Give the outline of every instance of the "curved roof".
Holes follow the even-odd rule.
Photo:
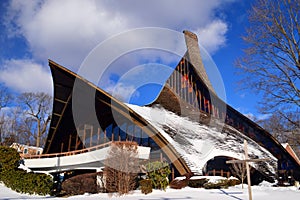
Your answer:
[[[252,157],[262,156],[271,158],[273,160],[286,160],[300,170],[300,167],[296,161],[280,144],[271,134],[221,100],[214,91],[203,66],[197,41],[197,37],[192,33],[185,31],[187,47],[187,52],[178,65],[174,72],[167,81],[157,98],[150,106],[154,107],[154,105],[159,104],[166,108],[163,112],[167,114],[170,119],[175,116],[178,121],[170,124],[159,122],[145,114],[145,110],[152,109],[151,112],[157,112],[155,108],[145,107],[143,108],[124,104],[82,77],[54,62],[49,59],[49,65],[53,76],[54,94],[53,113],[48,136],[43,153],[54,153],[69,150],[64,144],[68,144],[68,140],[74,137],[78,137],[79,131],[77,126],[74,122],[75,118],[79,118],[81,122],[89,124],[93,121],[89,109],[89,105],[83,101],[77,102],[76,106],[80,106],[82,111],[77,117],[73,112],[73,92],[75,81],[79,84],[79,90],[82,97],[93,95],[95,96],[95,101],[91,102],[96,114],[96,124],[101,121],[101,126],[107,127],[114,119],[114,112],[116,112],[118,118],[130,121],[139,126],[148,134],[165,153],[181,175],[194,171],[199,171],[203,166],[203,162],[215,156],[226,155],[233,153],[235,158],[241,158],[240,139],[247,139],[252,146]],[[245,131],[237,130],[239,128],[233,126],[224,124],[218,125],[218,117],[223,114],[233,117],[236,123],[248,126],[249,130]],[[207,138],[214,148],[204,159],[202,149],[200,147]],[[215,120],[215,128],[203,125],[211,119]],[[189,124],[195,129],[179,126],[178,123]],[[84,144],[79,137],[78,142],[79,148],[85,148]],[[208,111],[201,110],[201,104],[207,104]],[[268,163],[271,173],[275,172],[273,164]],[[225,108],[225,113],[217,109],[223,105]],[[189,93],[188,87],[192,87],[195,93]],[[187,121],[182,117],[190,117],[193,121]],[[223,128],[218,131],[218,126]],[[214,114],[212,110],[218,110]],[[194,99],[198,97],[198,102]],[[174,112],[171,115],[169,111]],[[163,115],[161,112],[158,116]],[[190,123],[197,123],[193,125]],[[251,128],[253,132],[249,131]]]
[[[216,156],[222,155],[238,159],[243,159],[243,154],[241,145],[242,143],[241,138],[245,138],[241,133],[237,135],[229,132],[222,132],[194,122],[179,116],[170,111],[159,108],[143,107],[132,105],[122,103],[107,93],[73,72],[54,62],[49,59],[49,64],[52,73],[54,86],[54,92],[53,113],[48,136],[43,154],[56,153],[63,151],[68,151],[66,147],[61,146],[62,143],[68,143],[69,138],[77,135],[78,131],[74,121],[72,106],[72,92],[75,80],[80,82],[82,96],[91,95],[95,94],[95,107],[98,119],[107,124],[114,120],[112,109],[120,114],[122,118],[129,120],[138,125],[158,144],[181,175],[191,172],[201,173],[206,162]],[[262,169],[268,173],[275,174],[274,162],[275,158],[267,151],[249,138],[248,138],[250,146],[249,151],[251,156],[257,156],[261,158],[271,158],[272,161],[267,163],[271,170]],[[165,89],[159,95],[174,95],[172,98],[175,106],[171,107],[176,109],[176,106],[179,102],[174,93]],[[82,112],[81,120],[85,123],[90,123],[89,113]],[[80,140],[80,148],[85,148]],[[82,110],[85,110],[85,105],[81,104]],[[165,116],[165,120],[160,120],[162,116]]]
[[[53,76],[54,94],[53,111],[52,118],[48,135],[44,149],[44,154],[55,153],[63,151],[68,151],[67,148],[62,146],[63,143],[67,144],[70,137],[77,137],[77,128],[74,122],[74,119],[72,107],[72,92],[75,81],[79,81],[83,98],[86,95],[95,95],[95,109],[98,120],[101,120],[108,124],[113,120],[113,111],[118,113],[121,117],[138,125],[152,138],[168,157],[181,175],[191,172],[189,168],[183,159],[179,155],[177,151],[159,131],[147,121],[130,108],[93,84],[71,71],[58,64],[53,61],[49,60],[49,65]],[[82,116],[79,116],[83,123],[89,123],[89,113],[82,112]],[[84,148],[82,141],[77,141],[81,143],[79,148]],[[83,103],[81,110],[85,111],[85,106]]]

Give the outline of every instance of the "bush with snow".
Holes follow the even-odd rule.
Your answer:
[[[189,188],[190,187],[197,188],[202,188],[204,185],[206,183],[210,180],[206,178],[200,178],[198,179],[190,179],[188,183]]]
[[[228,188],[229,185],[227,184],[229,183],[228,179],[219,179],[215,181],[210,181],[204,184],[203,187],[206,189],[215,189]]]

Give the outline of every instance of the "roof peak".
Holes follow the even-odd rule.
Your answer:
[[[187,58],[190,63],[191,63],[196,70],[197,73],[207,87],[208,87],[211,92],[215,93],[215,91],[211,83],[207,74],[204,66],[202,60],[199,46],[198,42],[198,38],[196,34],[190,31],[186,30],[183,31],[185,38],[185,40],[187,48]]]

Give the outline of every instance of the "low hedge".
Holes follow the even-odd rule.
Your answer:
[[[229,186],[233,186],[237,185],[241,183],[237,178],[230,178],[226,179],[226,178],[211,180],[209,180],[209,178],[202,177],[204,178],[199,177],[198,179],[184,179],[180,180],[176,179],[172,181],[171,180],[170,186],[171,188],[176,189],[181,189],[187,186],[194,188],[216,189],[224,188],[228,188]]]
[[[229,180],[227,179],[218,179],[220,180],[216,180],[213,182],[208,182],[203,185],[204,188],[207,189],[215,189],[228,188],[229,186]]]
[[[53,184],[52,177],[48,175],[44,174],[28,173],[26,171],[20,170],[10,170],[5,172],[1,173],[1,179],[6,186],[17,192],[22,193],[45,195],[50,194]]]
[[[201,188],[205,185],[204,184],[208,182],[209,180],[205,178],[200,178],[202,179],[190,179],[188,183],[188,186],[194,188]]]

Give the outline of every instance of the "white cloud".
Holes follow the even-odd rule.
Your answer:
[[[52,1],[46,1],[38,3],[37,1],[30,1],[26,2],[22,1],[12,1],[9,13],[13,13],[12,16],[19,28],[18,32],[22,34],[28,41],[35,57],[44,60],[48,58],[51,58],[68,65],[74,65],[79,66],[80,63],[92,48],[103,39],[114,33],[121,31],[124,27],[125,22],[118,16],[113,16],[103,7],[97,5],[96,1],[59,1],[56,0]]]
[[[18,67],[14,66],[5,69],[1,75],[1,80],[5,82],[8,86],[20,91],[37,90],[50,90],[51,79],[46,77],[51,77],[47,71],[33,62],[44,62],[49,58],[76,72],[83,61],[93,48],[111,36],[134,28],[151,27],[158,27],[169,28],[181,32],[185,29],[193,30],[198,34],[201,45],[204,46],[209,53],[213,53],[226,44],[226,35],[228,27],[225,21],[215,16],[216,9],[226,3],[231,3],[233,0],[212,0],[208,1],[188,0],[176,0],[176,3],[172,0],[137,1],[133,0],[123,1],[67,0],[62,1],[58,0],[30,0],[26,1],[20,0],[13,0],[9,2],[5,23],[7,28],[7,33],[12,37],[20,35],[26,39],[32,54],[33,60],[13,60],[5,64],[9,65],[14,62]],[[116,73],[121,76],[133,67],[140,64],[138,59],[129,58],[133,60],[124,60],[125,64],[114,69],[113,73]],[[133,43],[140,39],[132,35],[124,41],[119,41],[104,53],[102,52],[100,56],[105,57],[113,51],[115,51],[128,43]],[[163,43],[168,47],[175,49],[180,47],[175,41],[152,37],[159,44]],[[154,60],[157,59],[161,61],[161,57],[147,52],[143,57]],[[174,56],[163,55],[162,58],[170,62],[174,60]],[[32,66],[26,68],[17,62]],[[33,73],[36,80],[26,80],[31,78]],[[3,74],[17,80],[13,81],[3,75]],[[105,68],[100,63],[95,67]],[[16,74],[20,74],[23,73],[21,77],[16,78]],[[150,33],[141,37],[149,37]]]
[[[272,115],[270,114],[256,114],[256,115],[250,112],[245,114],[244,115],[255,122],[267,119]]]
[[[44,69],[43,66],[33,62],[32,60],[9,60],[5,61],[1,70],[0,77],[0,82],[2,82],[8,87],[18,92],[44,92],[48,93],[52,95],[52,79],[49,70]]]
[[[259,114],[256,116],[258,120],[263,120],[267,119],[272,115],[270,114]]]
[[[204,1],[190,0],[178,0],[175,2],[171,0],[159,1],[124,1],[68,0],[62,1],[58,0],[32,1],[15,0],[11,2],[8,11],[9,15],[7,19],[9,26],[15,33],[22,34],[27,40],[33,53],[34,57],[41,60],[52,59],[60,63],[65,66],[75,69],[79,66],[89,51],[99,43],[110,36],[132,28],[153,26],[160,27],[169,28],[180,31],[187,29],[196,30],[200,35],[200,40],[209,52],[214,52],[227,42],[225,38],[227,30],[226,22],[216,19],[214,12],[221,5],[232,0],[225,1],[219,0]]]
[[[243,99],[248,95],[246,93],[243,93],[238,96],[241,96],[239,97]]]
[[[114,97],[117,99],[126,103],[129,103],[131,98],[140,96],[138,91],[136,91],[136,87],[132,85],[126,85],[122,83],[118,83],[116,84],[112,82],[111,81],[110,85],[105,88],[104,89]]]
[[[226,38],[225,36],[228,30],[228,27],[226,23],[222,21],[218,20],[216,20],[204,27],[196,30],[195,32],[197,33],[199,38],[199,42],[208,52],[213,53],[217,51],[218,49],[226,44]]]
[[[257,119],[253,113],[248,113],[243,115],[250,119],[254,121]]]

